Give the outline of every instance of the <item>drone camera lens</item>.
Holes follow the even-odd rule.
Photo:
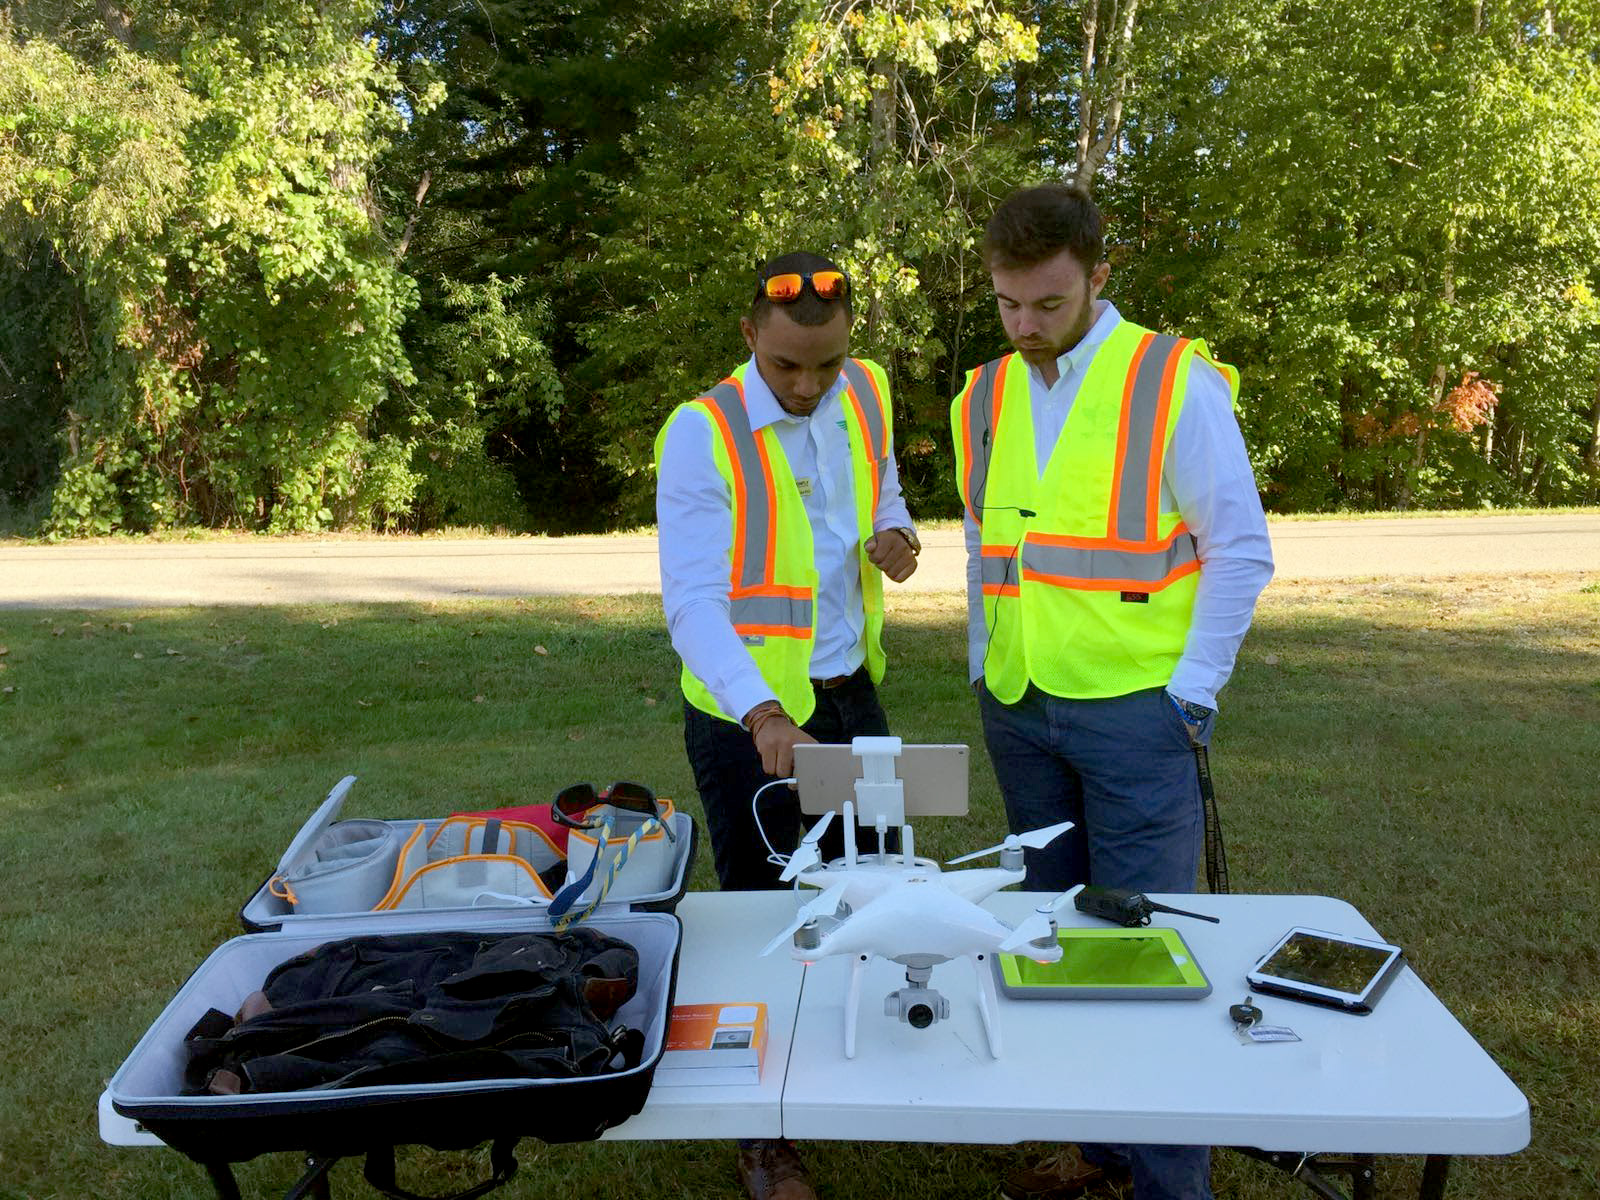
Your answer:
[[[928,1004],[922,1003],[912,1004],[906,1013],[906,1020],[913,1028],[922,1029],[929,1027],[935,1021],[934,1012]]]

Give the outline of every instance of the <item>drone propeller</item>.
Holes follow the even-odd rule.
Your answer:
[[[808,832],[791,857],[780,875],[780,879],[785,882],[791,881],[803,871],[820,862],[821,855],[816,845],[835,815],[833,810],[828,810]]]
[[[769,954],[790,938],[803,925],[818,916],[831,916],[839,907],[846,892],[846,883],[841,881],[806,904],[800,907],[793,921],[787,926],[759,953],[763,956]]]
[[[954,865],[975,859],[1010,848],[1042,848],[1073,827],[1075,822],[1067,821],[1019,834],[1009,834],[1002,843],[949,860],[946,865]]]
[[[998,946],[999,951],[1010,953],[1020,951],[1033,942],[1054,937],[1054,915],[1078,895],[1084,885],[1080,884],[1066,891],[1039,907],[1016,926],[1012,934]]]

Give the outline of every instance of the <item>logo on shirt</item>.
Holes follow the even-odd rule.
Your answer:
[[[765,641],[765,636],[757,634],[741,634],[740,638],[743,644],[747,646],[763,646]]]
[[[1121,591],[1120,596],[1121,602],[1126,603],[1147,604],[1149,601],[1149,593],[1144,592],[1126,591]]]
[[[802,497],[811,496],[813,489],[812,479],[808,478],[797,478],[796,481],[797,490]]]

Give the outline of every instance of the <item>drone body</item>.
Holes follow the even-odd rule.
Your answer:
[[[1042,847],[1073,826],[1068,822],[1008,838],[999,845],[951,861],[961,862],[999,851],[1001,866],[944,872],[936,862],[915,856],[912,826],[901,824],[902,853],[860,854],[857,849],[854,803],[843,803],[846,843],[845,857],[824,865],[815,846],[834,815],[826,812],[789,860],[781,878],[821,890],[761,952],[767,954],[789,939],[793,957],[808,964],[824,957],[851,956],[852,968],[845,1014],[845,1055],[854,1058],[861,979],[872,956],[888,959],[906,966],[907,986],[886,997],[886,1013],[921,1029],[949,1015],[949,1003],[927,984],[934,965],[963,957],[972,963],[978,988],[978,1006],[993,1057],[1001,1054],[990,954],[1019,951],[1046,963],[1061,958],[1053,914],[1076,890],[1054,900],[1013,928],[979,905],[996,890],[1023,882],[1023,847]],[[873,821],[881,840],[886,823],[880,810]]]

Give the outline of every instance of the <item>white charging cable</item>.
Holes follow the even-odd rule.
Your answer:
[[[797,781],[795,777],[773,780],[759,788],[752,798],[752,817],[758,832],[769,853],[766,861],[781,868],[787,865],[790,856],[781,855],[774,849],[763,828],[758,810],[759,797],[769,788],[780,785],[794,785]]]

